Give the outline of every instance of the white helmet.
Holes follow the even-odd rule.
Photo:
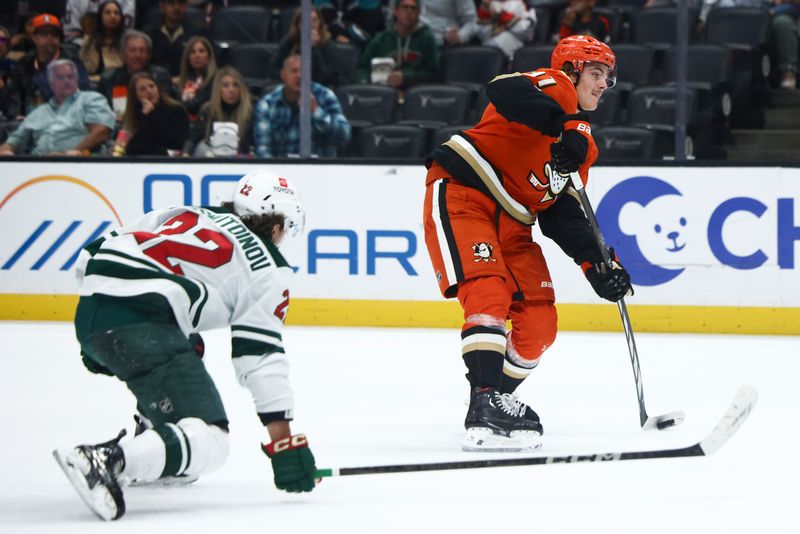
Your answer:
[[[238,181],[234,194],[233,203],[235,212],[240,216],[246,216],[276,213],[283,215],[285,219],[284,228],[289,236],[301,235],[303,231],[305,222],[305,215],[299,194],[289,180],[266,171],[254,171],[245,175]]]

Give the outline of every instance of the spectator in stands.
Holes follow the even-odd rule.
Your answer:
[[[15,62],[7,57],[11,43],[11,36],[9,31],[4,27],[0,25],[0,121],[5,121],[13,118],[9,108],[12,102],[10,91],[10,81]]]
[[[796,88],[797,82],[799,29],[798,22],[800,15],[800,0],[770,0],[766,1],[758,0],[702,0],[702,6],[699,14],[696,32],[699,36],[703,32],[708,15],[712,10],[733,7],[744,7],[767,8],[772,16],[770,30],[770,39],[774,46],[775,61],[781,76],[780,88],[792,90]]]
[[[8,55],[11,45],[11,32],[5,27],[0,25],[0,74],[4,74],[10,76],[15,63]]]
[[[184,48],[189,39],[203,32],[203,28],[197,25],[190,19],[186,18],[187,7],[187,0],[161,0],[159,5],[164,17],[157,25],[145,29],[152,41],[152,62],[167,69],[171,76],[178,76],[180,72],[180,65]]]
[[[103,0],[67,0],[64,21],[65,40],[79,40],[83,38],[82,44],[85,43],[85,38],[94,34],[102,19],[102,10]],[[117,0],[117,4],[121,26],[120,36],[125,29],[134,27],[136,4],[135,0]]]
[[[254,141],[256,155],[260,157],[283,157],[299,154],[299,110],[301,57],[295,53],[286,58],[281,74],[282,84],[259,100],[254,117]],[[336,157],[337,148],[345,146],[350,140],[351,128],[333,91],[315,82],[311,82],[311,126],[312,130],[311,149],[312,154],[322,157]]]
[[[428,25],[420,24],[420,0],[399,0],[395,6],[395,25],[375,36],[370,42],[361,57],[358,69],[358,80],[362,83],[385,83],[395,88],[406,89],[416,84],[433,81],[438,77],[438,64],[436,42]],[[394,65],[386,80],[379,79],[378,66],[373,72],[373,60],[377,58],[392,58]]]
[[[72,50],[61,46],[61,25],[59,19],[54,15],[45,13],[34,17],[32,21],[32,36],[36,48],[23,57],[16,65],[12,75],[12,90],[15,103],[15,115],[26,115],[37,106],[48,101],[54,95],[49,85],[46,67],[54,59],[71,59],[77,66],[79,74],[79,88],[86,91],[90,87],[88,75],[82,62]]]
[[[534,9],[529,9],[523,0],[483,0],[477,12],[479,27],[479,34],[482,44],[501,49],[511,61],[515,51],[532,41],[536,24],[536,14]]]
[[[467,44],[477,37],[478,31],[476,8],[474,0],[423,0],[422,5],[421,19],[431,30],[439,47],[449,45]]]
[[[165,69],[150,63],[152,43],[148,35],[137,30],[127,30],[122,38],[122,52],[123,66],[104,73],[98,85],[98,91],[105,95],[119,119],[125,112],[127,101],[129,83],[132,76],[137,72],[146,71],[150,73],[169,94],[176,98],[177,92],[172,86],[170,75]]]
[[[59,59],[50,62],[47,67],[47,75],[53,94],[49,102],[33,110],[0,148],[0,155],[28,154],[43,155],[66,155],[71,156],[88,155],[108,140],[115,121],[113,113],[102,95],[92,91],[81,91],[78,87],[79,72],[75,63],[68,59]]]
[[[205,37],[195,36],[187,42],[181,62],[180,74],[177,85],[181,95],[181,100],[190,117],[196,117],[202,106],[211,98],[212,82],[217,71],[217,65],[212,44]]]
[[[24,22],[20,27],[18,32],[12,35],[11,42],[11,51],[17,53],[21,53],[24,55],[36,49],[33,39],[33,23],[34,17],[32,16],[24,20]]]
[[[381,0],[315,0],[314,3],[335,40],[339,42],[348,42],[363,48],[371,38],[386,27],[384,13]]]
[[[124,138],[124,154],[138,156],[138,155],[161,156],[179,154],[189,136],[189,121],[187,113],[180,103],[161,90],[157,80],[150,72],[141,71],[134,74],[130,79],[123,125],[123,135],[118,137],[118,142]],[[117,152],[120,147],[115,147],[115,156]]]
[[[781,77],[780,84],[781,89],[793,90],[797,89],[797,80],[800,26],[800,0],[775,0],[774,6],[770,8],[772,36],[775,44],[775,60]]]
[[[569,4],[566,9],[562,18],[559,33],[559,40],[572,35],[588,35],[602,42],[606,42],[610,33],[610,21],[603,15],[598,15],[593,11],[597,0],[569,0]]]
[[[119,0],[105,0],[99,5],[97,13],[97,23],[93,32],[84,37],[80,51],[80,56],[90,75],[100,75],[107,70],[118,68],[123,64],[121,53],[122,37],[125,30],[122,8]]]
[[[317,8],[312,8],[311,15],[312,81],[328,86],[337,86],[341,81],[335,68],[335,63],[332,36],[327,26],[321,17]],[[276,55],[273,62],[273,70],[277,78],[282,68],[284,60],[291,54],[300,54],[300,23],[301,11],[298,7],[295,13],[288,33],[281,41]]]
[[[747,7],[760,8],[771,2],[768,0],[693,0],[699,2],[700,12],[699,10],[696,32],[698,36],[702,35],[708,15],[712,9],[735,7]],[[650,4],[656,0],[649,0],[645,7],[663,7],[665,4],[658,3]],[[666,4],[673,8],[675,4]],[[667,0],[659,0],[660,2]]]
[[[25,24],[36,15],[44,13],[50,13],[60,18],[64,16],[65,0],[0,0],[0,22],[18,35],[26,33],[24,31]],[[15,40],[12,50],[21,50],[16,47],[19,42]],[[26,52],[33,48],[31,40],[31,47]]]
[[[212,84],[211,98],[201,109],[199,120],[194,123],[184,154],[201,157],[238,156],[249,154],[252,143],[252,120],[253,110],[251,97],[246,84],[240,73],[232,67],[224,67],[217,72]]]

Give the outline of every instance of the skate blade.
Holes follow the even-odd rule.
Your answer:
[[[468,428],[465,437],[462,443],[462,450],[466,452],[528,452],[536,450],[540,448],[542,444],[540,433],[529,431],[520,431],[512,432],[508,437],[494,433],[490,428]]]
[[[78,494],[94,514],[106,521],[114,520],[121,516],[119,509],[111,493],[103,484],[99,484],[92,488],[88,486],[85,476],[89,469],[85,460],[77,457],[72,451],[66,452],[54,450],[53,455],[56,461]]]
[[[131,487],[154,488],[163,488],[184,487],[196,482],[199,478],[198,476],[190,475],[182,475],[180,476],[171,476],[165,477],[152,481],[146,481],[132,480],[129,485]]]

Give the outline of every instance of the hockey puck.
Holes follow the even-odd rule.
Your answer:
[[[656,423],[656,427],[660,430],[671,427],[675,425],[675,420],[673,419],[668,419],[666,420],[659,421]]]

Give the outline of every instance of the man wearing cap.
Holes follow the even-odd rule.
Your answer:
[[[76,64],[79,76],[79,88],[85,90],[90,88],[89,77],[83,64],[78,57],[78,52],[61,47],[62,29],[59,19],[55,15],[44,13],[34,17],[32,23],[33,39],[35,46],[35,50],[31,51],[18,62],[12,74],[12,90],[15,103],[13,107],[15,115],[27,115],[36,107],[48,101],[53,95],[47,76],[47,65],[52,61],[58,59],[70,59]]]
[[[27,19],[41,13],[50,13],[60,17],[64,14],[65,4],[65,0],[0,0],[0,23],[15,31],[22,31]]]

